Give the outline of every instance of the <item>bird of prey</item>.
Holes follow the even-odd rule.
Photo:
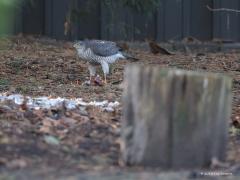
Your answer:
[[[130,56],[123,52],[121,52],[121,50],[115,42],[100,40],[86,40],[82,41],[79,41],[75,42],[73,46],[77,51],[79,57],[84,60],[87,61],[90,74],[90,82],[92,78],[92,77],[96,75],[96,66],[101,65],[104,76],[104,81],[106,85],[107,82],[107,74],[109,74],[109,64],[111,64],[115,62],[120,59],[130,59],[137,60],[139,59]]]

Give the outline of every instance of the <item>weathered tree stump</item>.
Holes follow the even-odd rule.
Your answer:
[[[162,69],[158,67],[148,67],[133,65],[126,68],[125,77],[125,88],[123,98],[123,113],[122,134],[123,142],[122,151],[123,161],[129,165],[137,165],[178,169],[179,168],[191,168],[204,167],[208,166],[212,158],[217,158],[224,161],[228,132],[228,127],[231,111],[231,103],[232,99],[231,90],[231,78],[219,74],[188,71],[173,69]]]

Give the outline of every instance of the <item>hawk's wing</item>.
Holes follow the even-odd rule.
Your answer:
[[[119,48],[117,46],[115,42],[108,41],[96,40],[85,40],[85,44],[87,48],[90,48],[93,52],[95,54],[99,56],[103,56],[105,57],[117,54],[119,52]]]

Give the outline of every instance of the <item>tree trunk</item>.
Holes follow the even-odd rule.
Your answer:
[[[174,69],[162,69],[158,67],[147,67],[134,65],[126,68],[125,77],[125,88],[123,98],[123,115],[122,134],[123,142],[122,153],[124,162],[129,165],[140,165],[154,167],[172,168],[176,169],[181,168],[189,168],[206,167],[210,163],[212,158],[217,158],[220,160],[224,160],[225,155],[228,131],[228,127],[231,111],[231,102],[232,98],[231,91],[231,78],[219,74],[209,73],[204,73]]]

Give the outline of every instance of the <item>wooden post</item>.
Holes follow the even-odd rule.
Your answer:
[[[189,168],[206,167],[210,163],[212,158],[217,158],[220,160],[224,160],[225,155],[228,131],[228,127],[231,111],[231,102],[232,98],[231,91],[231,78],[225,76],[220,74],[197,72],[174,69],[162,69],[158,67],[132,65],[126,68],[125,77],[125,88],[123,98],[123,111],[122,134],[123,141],[122,152],[122,156],[125,163],[129,165],[138,165],[154,167],[172,168],[176,169],[181,168]]]

